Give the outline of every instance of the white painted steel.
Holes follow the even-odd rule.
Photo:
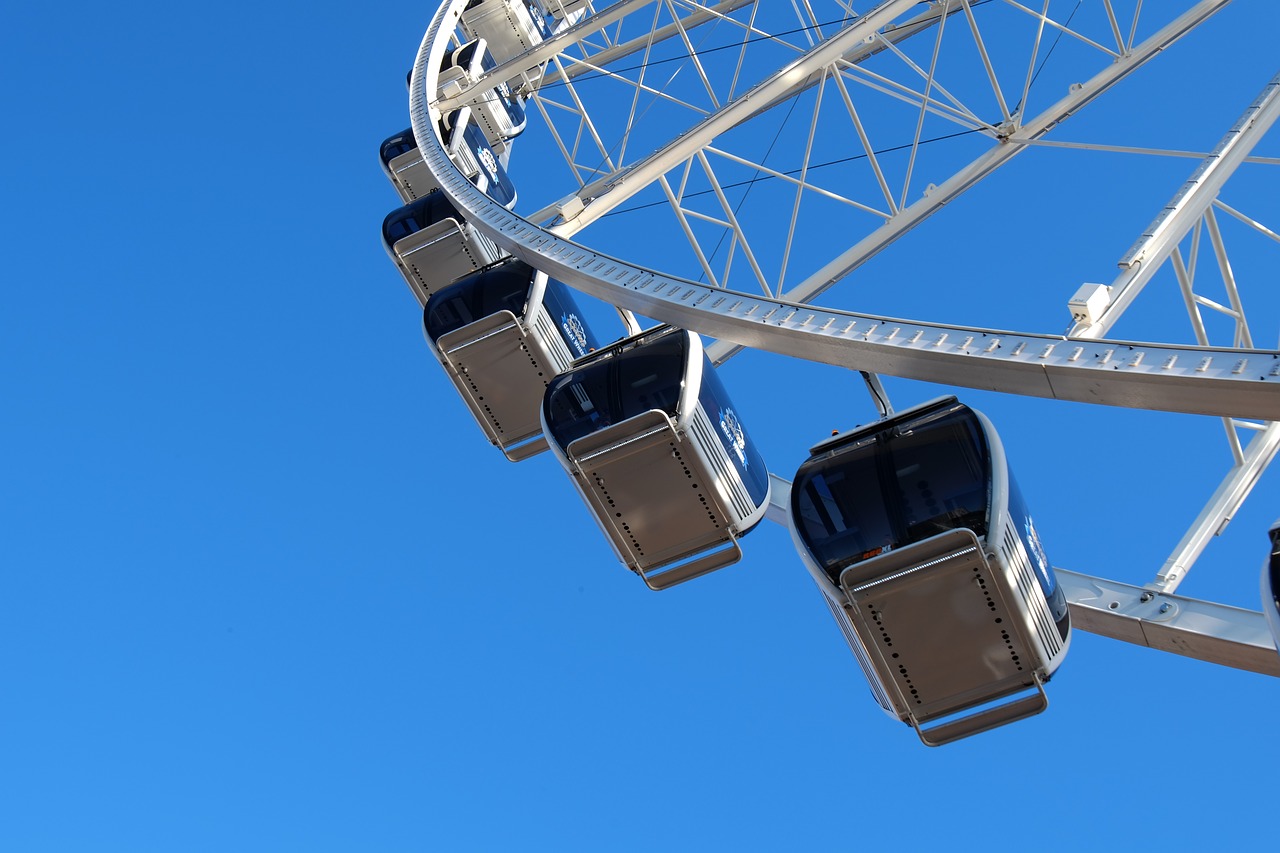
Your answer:
[[[1261,476],[1274,459],[1280,446],[1280,423],[1271,422],[1251,439],[1239,462],[1230,469],[1201,512],[1160,570],[1151,587],[1172,594],[1185,578],[1192,565],[1213,537],[1217,536],[1232,518]]]
[[[787,292],[790,300],[736,293],[674,277],[576,244],[565,237],[627,198],[632,190],[657,182],[673,166],[708,149],[719,133],[822,77],[822,69],[857,54],[856,45],[915,4],[890,1],[720,108],[658,152],[572,194],[556,208],[568,212],[558,228],[550,228],[521,217],[490,201],[455,170],[435,137],[436,107],[426,93],[436,91],[435,69],[464,0],[450,0],[441,6],[424,38],[411,80],[411,113],[420,148],[447,196],[476,227],[512,254],[568,284],[628,310],[722,339],[717,347],[745,346],[875,373],[1046,398],[1269,421],[1280,420],[1280,351],[1098,340],[902,320],[803,304],[913,225],[970,186],[1225,5],[1229,0],[1203,0],[1136,46],[1113,25],[1118,44],[1112,65],[1031,121],[1020,124],[1004,105],[1010,126],[1000,128],[1000,144],[914,204],[894,211],[890,222]],[[1058,570],[1069,583],[1074,618],[1083,629],[1227,665],[1280,675],[1280,667],[1257,664],[1254,653],[1266,648],[1275,661],[1274,643],[1260,641],[1255,629],[1262,615]],[[537,63],[548,61],[578,33],[600,28],[603,15],[621,14],[625,4],[617,4],[538,48]],[[1160,595],[1173,606],[1151,618],[1138,606],[1094,602],[1125,590],[1144,606]],[[787,492],[774,477],[774,502],[767,517],[781,521],[778,503]],[[632,54],[643,47],[634,43],[612,49]],[[952,0],[937,6],[953,11],[962,5]],[[517,58],[492,73],[508,74]],[[1164,618],[1175,607],[1186,619]],[[517,60],[535,65],[533,53]]]
[[[1195,223],[1210,210],[1226,181],[1240,164],[1248,158],[1256,144],[1280,116],[1280,76],[1273,78],[1235,124],[1119,262],[1122,272],[1113,282],[1110,303],[1092,323],[1077,324],[1070,332],[1073,337],[1098,338],[1106,334],[1154,275]]]

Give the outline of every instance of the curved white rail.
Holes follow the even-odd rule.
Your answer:
[[[451,163],[436,134],[439,116],[429,92],[436,92],[437,69],[465,0],[446,0],[433,18],[418,53],[411,80],[410,109],[415,136],[426,162],[450,200],[468,220],[506,251],[565,283],[627,310],[744,346],[850,368],[951,385],[1086,403],[1274,421],[1280,420],[1280,351],[1186,346],[1089,339],[938,324],[848,312],[723,290],[643,268],[582,246],[511,213],[477,190]],[[1232,666],[1280,676],[1280,659],[1259,613],[1157,593],[1064,571],[1075,617],[1084,630]],[[1145,613],[1155,600],[1155,616]]]

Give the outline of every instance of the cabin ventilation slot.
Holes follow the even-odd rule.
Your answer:
[[[534,315],[534,327],[535,335],[542,343],[544,348],[550,356],[555,374],[563,373],[570,367],[571,361],[568,349],[563,343],[562,339],[549,313],[544,306],[539,306]],[[545,377],[545,381],[549,382],[552,377]]]
[[[477,268],[485,266],[504,257],[506,253],[499,249],[491,239],[469,224],[463,226],[468,241],[473,241],[477,248],[477,253],[481,256],[472,258]],[[468,251],[469,255],[473,253]]]
[[[735,525],[750,516],[753,507],[741,477],[737,476],[722,443],[717,436],[701,405],[697,406],[690,421],[690,428],[705,457],[710,461],[717,480],[729,496],[735,517]]]
[[[1043,592],[1033,573],[1032,569],[1019,539],[1011,527],[1005,526],[1002,548],[1007,565],[1014,571],[1017,589],[1033,618],[1040,641],[1046,651],[1046,660],[1052,660],[1061,649],[1060,636],[1050,616]]]

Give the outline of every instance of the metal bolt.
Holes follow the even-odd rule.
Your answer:
[[[1167,613],[1171,609],[1171,605],[1169,603],[1165,603],[1160,606],[1159,611],[1161,613]]]
[[[1153,594],[1150,592],[1145,592],[1140,596],[1140,601],[1144,603],[1149,601],[1153,598]]]

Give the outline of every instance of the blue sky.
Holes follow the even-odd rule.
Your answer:
[[[0,506],[0,850],[594,850],[942,847],[1035,843],[1046,849],[1158,844],[1174,849],[1266,847],[1272,839],[1279,681],[1078,634],[1041,717],[932,751],[878,709],[782,529],[768,524],[746,538],[743,564],[660,595],[620,568],[551,457],[511,465],[485,443],[421,340],[415,304],[378,242],[378,223],[398,202],[376,163],[377,143],[409,123],[403,80],[433,8],[227,4],[200,9],[141,2],[119,9],[86,4],[8,9],[0,47],[5,242],[0,435],[6,450]],[[1194,166],[1186,159],[1142,172],[1120,155],[1032,151],[863,271],[867,306],[902,285],[921,306],[987,300],[1017,328],[1059,332],[1066,300],[1081,281],[1109,281],[1118,259]],[[1054,564],[1141,584],[1152,577],[1229,462],[1224,442],[1203,453],[1195,438],[1222,434],[1219,421],[964,394],[998,423]],[[1186,147],[1208,149],[1273,74],[1278,13],[1268,4],[1236,4],[1062,134],[1158,146],[1162,130],[1185,132]],[[724,376],[773,469],[789,477],[816,439],[869,417],[870,402],[855,375],[753,352],[727,364]],[[1273,471],[1180,591],[1256,609],[1258,571],[1280,494]],[[901,407],[946,390],[892,379],[893,400]],[[1258,314],[1258,336],[1274,342],[1277,312]],[[1273,194],[1256,200],[1279,223]],[[515,150],[537,149],[532,129]]]

